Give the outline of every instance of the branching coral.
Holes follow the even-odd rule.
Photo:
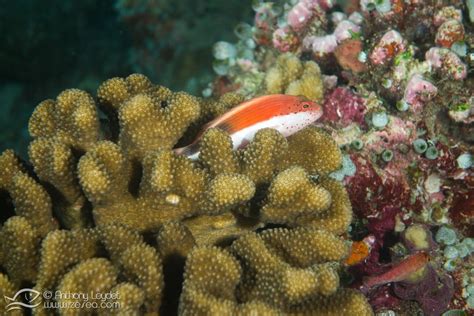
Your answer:
[[[347,255],[348,251],[347,245],[329,232],[301,228],[292,230],[280,229],[264,231],[260,236],[256,234],[250,234],[242,237],[233,244],[231,249],[241,259],[248,275],[243,278],[250,281],[243,283],[239,291],[245,299],[254,298],[259,299],[279,308],[294,305],[306,300],[315,295],[321,294],[326,296],[335,292],[339,285],[339,280],[336,267],[332,262],[340,261]]]
[[[18,159],[11,150],[6,150],[0,157],[0,189],[7,191],[11,198],[17,215],[25,217],[35,228],[41,236],[45,236],[50,231],[56,228],[57,224],[52,215],[52,210],[51,199],[46,190],[28,175]]]
[[[0,233],[0,238],[2,242],[0,246],[2,248],[1,252],[5,255],[2,264],[10,277],[10,280],[13,284],[18,285],[25,281],[32,282],[36,277],[36,267],[38,259],[38,249],[40,241],[40,237],[37,232],[24,217],[18,216],[13,216],[6,221]]]
[[[319,67],[314,61],[301,62],[297,56],[287,53],[279,56],[276,61],[276,65],[269,69],[265,77],[265,93],[284,93],[292,95],[302,95],[312,100],[317,100],[322,98],[323,94],[323,83],[321,77],[321,72]]]
[[[277,175],[271,184],[267,198],[268,202],[262,207],[261,215],[264,222],[279,223],[294,223],[299,216],[310,215],[316,214],[328,208],[331,204],[331,196],[329,192],[323,188],[312,183],[308,175],[304,169],[300,167],[293,167],[283,171]]]
[[[13,298],[15,294],[16,290],[16,289],[10,281],[7,276],[1,273],[0,274],[0,295],[5,298],[4,300],[0,300],[0,313],[5,314],[7,309],[7,305],[10,301],[6,298]],[[22,311],[20,310],[12,310],[8,313],[11,315],[22,315]]]
[[[90,306],[97,301],[89,298],[95,297],[99,294],[108,292],[116,283],[117,273],[114,267],[107,259],[101,258],[93,258],[81,262],[65,275],[58,287],[58,291],[62,293],[82,293],[77,297],[70,295],[61,295],[58,301],[59,304],[66,307],[61,310],[62,315],[77,315],[77,310],[74,303],[80,303],[80,306],[86,306],[84,302],[90,302]],[[83,307],[82,311],[90,314],[94,308]]]
[[[111,142],[104,141],[97,144],[94,148],[81,158],[78,167],[78,171],[81,183],[88,198],[94,204],[94,219],[100,225],[107,223],[122,223],[141,230],[155,229],[166,222],[172,220],[177,220],[191,216],[197,212],[210,214],[223,211],[228,207],[250,199],[253,194],[253,184],[243,176],[223,174],[210,180],[202,170],[198,169],[187,159],[168,151],[159,151],[151,153],[143,159],[143,176],[138,191],[138,198],[128,191],[128,182],[132,167],[121,152],[119,147]],[[147,220],[143,221],[144,216]]]
[[[193,136],[205,122],[240,102],[242,98],[235,94],[227,94],[216,100],[204,100],[153,85],[143,75],[132,75],[126,78],[113,78],[101,85],[98,92],[99,105],[108,117],[108,124],[99,124],[99,113],[91,96],[79,90],[66,90],[54,100],[46,100],[37,107],[30,121],[30,132],[34,138],[28,151],[36,176],[9,149],[0,156],[0,188],[7,199],[5,206],[14,210],[1,215],[5,220],[0,231],[0,267],[8,275],[1,279],[8,294],[27,282],[37,291],[56,291],[90,293],[113,293],[121,295],[107,298],[105,307],[90,306],[84,311],[97,314],[170,313],[177,311],[180,296],[182,314],[216,313],[248,315],[257,312],[270,315],[281,312],[293,313],[289,305],[299,306],[305,311],[317,308],[302,301],[324,302],[339,299],[357,307],[356,296],[339,289],[338,265],[347,251],[345,243],[336,236],[345,232],[351,219],[351,207],[342,184],[326,178],[329,173],[339,168],[342,159],[339,148],[327,134],[312,126],[286,139],[274,129],[261,129],[244,149],[233,150],[230,135],[218,129],[210,129],[202,136],[200,158],[195,162],[172,151],[177,142]],[[60,314],[74,314],[71,304],[84,303],[84,298],[53,297],[49,299],[43,298],[35,313],[41,315],[48,312],[44,304],[62,303]],[[310,83],[302,72],[295,81],[302,87]],[[292,229],[268,230],[266,225],[284,225]],[[273,294],[268,291],[280,282],[285,285]],[[226,247],[236,239],[229,251],[213,247],[217,245]],[[252,232],[259,228],[265,230],[261,235]],[[183,284],[184,261],[188,261]],[[315,70],[314,65],[306,64],[305,69]],[[296,250],[302,244],[305,250]],[[214,280],[222,274],[224,279]]]
[[[278,312],[264,303],[252,302],[245,304],[238,304],[237,299],[234,293],[241,278],[242,271],[238,261],[225,250],[221,250],[215,247],[204,248],[196,248],[190,255],[186,263],[185,280],[183,285],[184,291],[180,300],[179,315],[249,315],[252,313],[257,313],[263,315],[272,315]]]
[[[76,89],[70,89],[61,93],[56,100],[46,100],[40,103],[32,114],[29,124],[29,132],[34,139],[31,143],[29,149],[29,155],[36,173],[41,180],[52,185],[61,196],[61,202],[57,206],[60,221],[68,228],[88,225],[84,207],[85,202],[75,176],[75,166],[76,160],[74,152],[83,152],[91,148],[99,138],[99,120],[94,101],[90,95],[83,91]]]
[[[198,99],[183,92],[175,93],[164,87],[152,85],[145,76],[136,74],[125,78],[114,78],[105,82],[99,87],[98,96],[102,106],[107,109],[116,111],[120,125],[119,144],[131,157],[142,158],[150,151],[161,149],[169,149],[173,147],[182,135],[190,123],[199,117],[200,111],[200,105]]]
[[[272,229],[259,234],[251,233],[241,237],[231,245],[231,251],[235,257],[226,251],[212,247],[198,247],[190,255],[186,264],[185,277],[179,310],[181,315],[193,314],[206,315],[245,315],[248,308],[263,315],[283,314],[324,315],[336,315],[350,310],[358,315],[371,315],[372,311],[362,294],[350,290],[338,289],[339,281],[337,273],[338,261],[344,258],[348,251],[348,247],[344,241],[328,232],[314,229],[299,228],[294,230],[282,229]]]

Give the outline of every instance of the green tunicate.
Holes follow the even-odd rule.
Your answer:
[[[222,60],[214,60],[213,64],[212,65],[213,69],[217,75],[225,75],[227,74],[229,70],[229,66],[228,63]]]
[[[459,257],[463,258],[469,255],[469,250],[467,246],[462,244],[458,244],[457,246],[456,244],[456,249],[457,249],[459,253]]]
[[[387,162],[388,162],[392,160],[394,155],[392,151],[387,149],[383,151],[381,156],[384,161]]]
[[[247,23],[243,22],[237,24],[234,30],[235,35],[240,39],[244,40],[246,39],[250,39],[252,36],[252,26]]]
[[[435,236],[436,241],[443,244],[447,245],[451,245],[455,243],[456,241],[456,232],[452,229],[445,226],[441,227],[441,229],[440,227]]]
[[[265,2],[267,1],[264,0],[252,0],[252,5],[251,3],[252,8],[254,11],[258,11],[263,7],[265,6]]]
[[[377,112],[372,114],[372,122],[373,126],[377,128],[381,128],[385,127],[388,123],[388,117],[386,113],[384,112]]]
[[[460,256],[459,252],[457,248],[453,246],[447,246],[444,250],[444,257],[448,259],[454,259]]]
[[[397,146],[398,151],[404,154],[408,153],[410,148],[409,147],[409,146],[403,143],[402,143]]]
[[[470,280],[469,276],[467,275],[463,275],[462,279],[462,283],[461,283],[463,287],[465,287],[469,284]]]
[[[382,80],[382,86],[387,89],[391,87],[392,85],[392,80],[388,78],[386,78]]]
[[[371,11],[375,9],[376,8],[376,4],[372,3],[367,3],[366,8],[367,11]]]
[[[216,43],[215,43],[213,47],[213,54],[216,59],[220,60],[224,60],[228,59],[233,58],[236,56],[237,52],[236,46],[232,44],[224,41],[220,41]]]
[[[451,47],[451,50],[459,56],[461,57],[465,57],[467,54],[467,46],[465,42],[463,41],[459,41],[454,43],[453,43]]]
[[[357,59],[362,63],[366,63],[367,61],[367,53],[363,51],[361,51],[358,55]]]
[[[470,295],[474,295],[474,284],[469,284],[466,288],[467,293]]]
[[[212,93],[212,88],[208,87],[202,90],[202,96],[206,98],[211,97]]]
[[[466,246],[468,248],[469,252],[470,253],[474,252],[474,238],[466,238],[462,240],[461,244]]]
[[[456,268],[456,264],[454,260],[448,260],[444,263],[443,267],[445,270],[451,272],[455,270]]]
[[[428,159],[433,160],[437,158],[439,153],[435,146],[431,146],[426,149],[425,156]]]
[[[340,146],[340,150],[345,152],[349,150],[349,145],[347,144],[343,144],[341,145]]]
[[[361,150],[363,148],[364,144],[361,140],[355,139],[357,140],[352,141],[351,143],[351,147],[357,150]]]
[[[342,181],[343,180],[345,176],[353,176],[356,172],[356,168],[355,164],[351,160],[349,155],[343,155],[342,160],[342,167],[338,170],[337,170],[333,172],[328,176],[338,181]]]
[[[416,152],[420,154],[424,153],[427,150],[428,146],[427,142],[423,139],[417,139],[413,142],[413,146],[415,151]]]
[[[401,100],[396,103],[396,105],[397,109],[402,112],[407,111],[409,108],[409,103],[404,100]]]
[[[390,11],[391,9],[391,4],[390,0],[377,0],[376,5],[376,10],[380,13],[386,13]]]
[[[466,301],[469,308],[474,308],[474,295],[470,295]]]
[[[473,165],[474,161],[474,160],[471,154],[467,153],[463,153],[465,154],[461,154],[457,159],[457,163],[459,168],[463,169],[467,169],[469,168]]]

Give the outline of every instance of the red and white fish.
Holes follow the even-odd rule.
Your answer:
[[[295,96],[279,94],[272,94],[259,97],[246,101],[208,123],[199,134],[194,142],[185,147],[175,149],[175,153],[185,155],[191,159],[197,159],[199,155],[200,149],[199,142],[203,134],[210,128],[218,128],[229,133],[232,140],[234,149],[243,148],[251,141],[259,130],[265,128],[273,128],[277,130],[286,137],[291,135],[304,128],[320,118],[323,113],[322,107],[315,102],[308,100],[301,96]]]
[[[407,279],[415,273],[419,271],[426,266],[430,259],[429,255],[425,252],[418,252],[409,256],[400,262],[396,264],[388,271],[380,275],[372,276],[365,279],[363,283],[363,288],[367,289],[392,282],[399,282]]]

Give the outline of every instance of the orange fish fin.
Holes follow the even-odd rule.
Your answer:
[[[361,262],[367,258],[370,252],[370,249],[366,243],[362,241],[354,241],[352,244],[350,253],[345,262],[348,266],[354,265]]]

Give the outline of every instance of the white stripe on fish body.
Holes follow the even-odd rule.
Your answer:
[[[234,150],[241,148],[252,141],[258,131],[265,128],[271,128],[275,129],[283,135],[287,137],[303,129],[312,123],[321,116],[310,112],[298,112],[285,115],[277,116],[265,121],[260,122],[251,126],[245,128],[230,135],[232,140]],[[200,151],[188,156],[189,159],[194,160],[198,159]]]

